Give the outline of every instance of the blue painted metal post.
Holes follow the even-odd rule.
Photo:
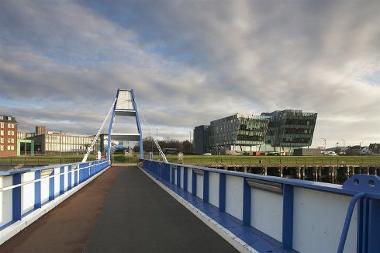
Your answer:
[[[60,169],[60,174],[61,174],[60,177],[60,195],[62,195],[63,194],[65,190],[64,188],[65,184],[64,186],[64,180],[65,182],[64,177],[66,175],[62,174],[63,173],[65,172],[65,168],[63,165]]]
[[[171,175],[171,184],[173,184],[174,186],[175,182],[175,170],[174,166],[168,166],[170,167]]]
[[[187,193],[188,191],[188,171],[187,167],[183,167],[183,188]]]
[[[196,196],[197,192],[197,177],[195,172],[194,171],[193,169],[192,171],[192,195]]]
[[[251,188],[246,180],[244,178],[243,201],[243,224],[247,226],[249,226],[251,222]]]
[[[72,167],[70,164],[68,167],[68,189],[69,191],[72,187]]]
[[[286,249],[292,249],[293,245],[293,214],[294,192],[294,188],[293,186],[284,184],[283,187],[283,211],[282,232],[282,238],[283,248]]]
[[[177,186],[180,187],[181,183],[181,179],[180,181],[181,177],[181,167],[179,166],[177,166]]]
[[[367,246],[368,230],[368,226],[369,206],[368,201],[370,201],[366,198],[364,198],[359,201],[358,210],[358,222],[357,245],[357,251],[360,252],[367,252]]]
[[[136,112],[136,121],[138,132],[140,136],[139,137],[139,145],[140,147],[139,151],[140,155],[140,159],[144,159],[143,139],[143,137],[140,123],[139,116],[137,108],[137,103],[136,105],[134,90],[132,89],[131,91],[133,103],[134,108]]]
[[[34,184],[34,196],[35,200],[34,207],[36,209],[41,207],[41,181],[36,181]],[[35,180],[40,180],[41,178],[41,170],[36,170],[35,173]]]
[[[222,173],[220,173],[219,176],[219,208],[221,212],[225,212],[226,200],[226,174]]]
[[[375,252],[380,252],[380,242],[379,238],[380,230],[380,200],[371,199],[369,203],[370,203],[369,210],[369,217],[368,224],[370,225],[369,229],[368,238],[368,252],[374,253]]]
[[[380,240],[377,238],[380,233],[380,201],[378,200],[365,198],[360,201],[359,210],[359,214],[358,238],[358,247],[357,252],[376,253],[380,252]]]
[[[78,179],[79,181],[78,177],[79,171],[78,172],[79,165],[76,165],[76,166],[73,172],[74,174],[74,187],[78,185]]]
[[[116,99],[114,105],[111,118],[109,123],[108,134],[108,138],[107,155],[107,159],[110,163],[111,161],[111,140],[112,128],[115,116],[116,103],[117,101]],[[119,89],[117,92],[116,98],[117,100],[119,93]]]
[[[55,175],[55,170],[53,167],[52,173],[50,175],[51,177],[49,179],[49,201],[54,200],[55,196],[54,191],[54,184],[55,178],[54,173]]]
[[[204,171],[203,182],[203,202],[208,203],[209,201],[209,173],[208,171]]]
[[[21,220],[22,210],[21,204],[22,198],[21,190],[21,186],[19,186],[12,189],[12,220],[15,221]],[[22,179],[21,173],[17,173],[12,176],[12,183],[13,185],[17,185],[21,184],[21,177]]]

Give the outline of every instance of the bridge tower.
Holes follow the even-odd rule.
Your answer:
[[[111,160],[111,146],[112,140],[119,141],[135,141],[139,142],[139,148],[140,146],[139,155],[140,159],[144,159],[143,142],[143,138],[142,133],[137,106],[133,89],[118,89],[116,96],[116,101],[113,106],[112,116],[109,123],[108,135],[107,159]],[[131,131],[124,128],[119,132],[115,132],[113,131],[115,119],[118,118],[131,118],[135,118],[136,125],[136,129]]]

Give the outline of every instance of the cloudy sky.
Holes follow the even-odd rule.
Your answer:
[[[109,108],[118,87],[135,89],[141,113],[145,135],[149,135],[158,128],[160,135],[187,139],[192,127],[236,112],[255,113],[288,108],[319,112],[313,146],[322,145],[321,137],[327,138],[329,146],[345,140],[346,144],[380,142],[380,1],[330,1],[276,1],[232,0],[199,1],[117,0],[61,1],[1,0],[0,5],[0,113],[16,115],[22,129],[28,130],[37,124],[47,125],[49,129],[94,134]]]

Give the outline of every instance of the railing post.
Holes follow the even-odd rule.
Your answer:
[[[203,180],[203,202],[204,202],[208,203],[209,199],[209,173],[208,171],[204,171]]]
[[[74,174],[74,187],[78,185],[78,180],[79,180],[78,176],[79,172],[78,168],[79,170],[79,166],[80,165],[76,164],[73,172]]]
[[[243,187],[243,225],[249,226],[251,222],[251,188],[247,182],[245,178],[244,180]]]
[[[55,169],[54,167],[50,175],[49,180],[49,201],[54,200],[55,196],[54,189],[55,173]]]
[[[188,172],[187,167],[183,167],[183,188],[187,193],[188,191]]]
[[[286,249],[292,249],[293,245],[293,214],[294,192],[294,187],[290,185],[284,184],[283,185],[283,210],[282,231],[282,240],[283,248]]]
[[[175,170],[174,166],[171,165],[169,166],[171,174],[171,179],[170,177],[171,184],[173,184],[174,186],[175,182]]]
[[[380,252],[380,242],[378,238],[380,231],[380,201],[375,199],[363,198],[365,199],[360,200],[358,220],[358,247],[357,251],[362,252],[375,253]]]
[[[219,176],[219,208],[221,212],[225,212],[226,200],[226,174],[222,173],[220,173]]]
[[[179,166],[177,166],[177,185],[180,189],[180,186],[181,182],[180,184],[181,179],[180,181],[181,177],[181,167]]]
[[[41,207],[41,181],[36,181],[34,184],[34,193],[35,201],[34,208],[36,209]],[[41,178],[41,170],[36,170],[35,173],[35,180],[40,180]]]
[[[192,169],[192,195],[196,196],[197,192],[196,189],[197,191],[197,177],[195,171],[194,173],[194,169]]]
[[[65,172],[65,166],[61,166],[63,167],[60,167],[60,174],[61,174],[60,177],[60,195],[62,195],[63,194],[65,189],[64,188],[65,184],[64,186],[64,176],[66,175],[62,174],[63,173]]]
[[[72,169],[72,165],[69,165],[68,168],[68,189],[66,190],[70,190],[72,187],[72,171],[71,173]]]
[[[12,220],[15,221],[21,220],[22,211],[21,206],[21,200],[22,202],[21,196],[22,198],[21,190],[21,186],[19,186],[12,189]],[[17,173],[12,176],[12,184],[15,185],[21,184],[22,173]]]

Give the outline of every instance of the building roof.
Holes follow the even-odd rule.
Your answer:
[[[14,116],[6,115],[0,115],[0,121],[5,122],[12,122],[17,123],[16,118]]]

